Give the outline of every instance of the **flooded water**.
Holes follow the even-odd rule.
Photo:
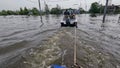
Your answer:
[[[59,17],[55,16],[45,16],[43,17],[44,23],[45,24],[41,27],[40,19],[39,17],[29,16],[31,17],[25,16],[4,16],[6,17],[1,16],[0,19],[0,62],[2,66],[3,62],[5,62],[5,63],[10,59],[18,55],[25,50],[29,48],[34,47],[40,44],[41,40],[45,39],[48,36],[52,35],[52,33],[54,33],[59,27],[59,25],[58,20],[59,22]]]
[[[13,58],[18,57],[21,53],[30,48],[35,47],[41,44],[41,41],[51,36],[60,29],[61,29],[60,24],[60,22],[62,18],[61,14],[60,16],[53,15],[49,15],[47,16],[43,16],[43,21],[44,25],[42,26],[41,27],[40,17],[38,16],[0,16],[0,68],[5,68],[6,64],[11,63],[12,59],[13,61]],[[92,43],[89,43],[94,46],[98,51],[105,52],[109,54],[116,59],[115,60],[114,62],[113,60],[113,64],[116,60],[117,61],[119,65],[120,63],[120,27],[120,23],[118,23],[118,21],[119,15],[111,15],[107,16],[106,21],[105,23],[102,23],[102,15],[95,17],[90,17],[89,14],[80,14],[82,15],[77,15],[78,21],[78,26],[77,30],[81,32],[76,33],[78,34],[77,35],[79,40],[84,40]],[[14,59],[14,60],[18,60],[16,59]],[[118,68],[120,68],[119,66]],[[102,26],[104,27],[101,27]]]
[[[99,16],[95,18],[92,18],[87,15],[86,18],[88,19],[86,19],[83,17],[79,16],[80,20],[78,21],[80,22],[78,26],[79,26],[78,30],[79,29],[86,33],[85,37],[83,34],[83,38],[87,40],[89,40],[93,42],[98,42],[96,43],[100,45],[99,46],[103,48],[103,50],[109,51],[107,52],[110,53],[116,57],[120,62],[120,41],[119,43],[120,39],[120,23],[118,23],[118,19],[119,15],[115,15],[107,16],[106,18],[106,22],[104,23],[102,23],[102,16]],[[104,27],[101,27],[102,26]]]

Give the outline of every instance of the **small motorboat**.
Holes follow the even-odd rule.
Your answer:
[[[64,16],[63,20],[61,22],[61,27],[77,27],[77,20],[75,16],[76,15],[67,15],[65,16]]]

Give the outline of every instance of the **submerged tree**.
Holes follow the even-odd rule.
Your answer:
[[[85,10],[83,8],[79,8],[79,12],[81,13],[85,13]]]
[[[51,9],[51,14],[61,14],[62,12],[61,8],[57,3],[56,7]]]
[[[8,11],[2,10],[1,15],[8,15],[7,12]]]
[[[24,15],[28,15],[29,14],[29,10],[25,7],[24,8]]]
[[[20,8],[19,14],[22,15],[24,14],[24,12],[22,8]]]
[[[45,13],[48,14],[49,14],[50,11],[48,6],[49,5],[45,4]]]
[[[39,10],[38,9],[34,7],[31,11],[33,15],[39,15]]]
[[[101,5],[100,7],[99,3],[95,2],[93,4],[92,2],[89,12],[92,13],[100,13]]]
[[[23,8],[20,8],[19,14],[22,15],[28,15],[29,11],[25,6],[23,10]]]

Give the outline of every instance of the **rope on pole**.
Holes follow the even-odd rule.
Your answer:
[[[73,64],[72,68],[81,68],[81,66],[79,66],[78,62],[77,64],[77,30],[75,26],[75,37],[74,50],[74,66]]]
[[[75,38],[74,49],[74,64],[75,66],[77,62],[76,59],[77,55],[77,51],[76,46],[77,46],[76,41],[77,43],[76,34],[76,26],[75,29]]]

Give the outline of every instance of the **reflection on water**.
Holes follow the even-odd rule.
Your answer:
[[[29,48],[40,44],[40,41],[47,37],[51,35],[60,28],[60,22],[62,18],[62,16],[61,15],[55,16],[57,15],[45,15],[47,16],[43,16],[43,21],[44,25],[41,27],[40,26],[41,24],[39,16],[0,16],[0,62],[2,62],[6,60],[6,58],[10,56],[13,57],[12,55],[14,54],[14,55],[19,53]],[[118,22],[119,15],[107,16],[106,22],[103,25],[102,20],[102,15],[100,15],[96,17],[90,17],[90,15],[88,14],[83,14],[81,15],[77,15],[78,21],[78,30],[80,30],[84,32],[85,33],[82,38],[86,40],[90,40],[96,42],[100,45],[100,47],[104,49],[103,51],[104,51],[111,53],[119,62],[120,60],[120,25]],[[104,27],[101,27],[102,26]]]
[[[107,16],[106,21],[105,23],[102,23],[102,16],[92,17],[94,18],[88,17],[86,15],[86,20],[82,19],[84,17],[80,16],[82,17],[79,22],[80,22],[79,27],[80,30],[82,30],[88,34],[87,38],[83,38],[85,39],[89,39],[90,37],[90,40],[97,42],[98,42],[98,43],[100,46],[101,47],[105,50],[113,55],[118,59],[116,60],[120,60],[120,41],[119,43],[120,39],[120,24],[117,22],[118,20],[119,15],[114,15],[110,16]]]

